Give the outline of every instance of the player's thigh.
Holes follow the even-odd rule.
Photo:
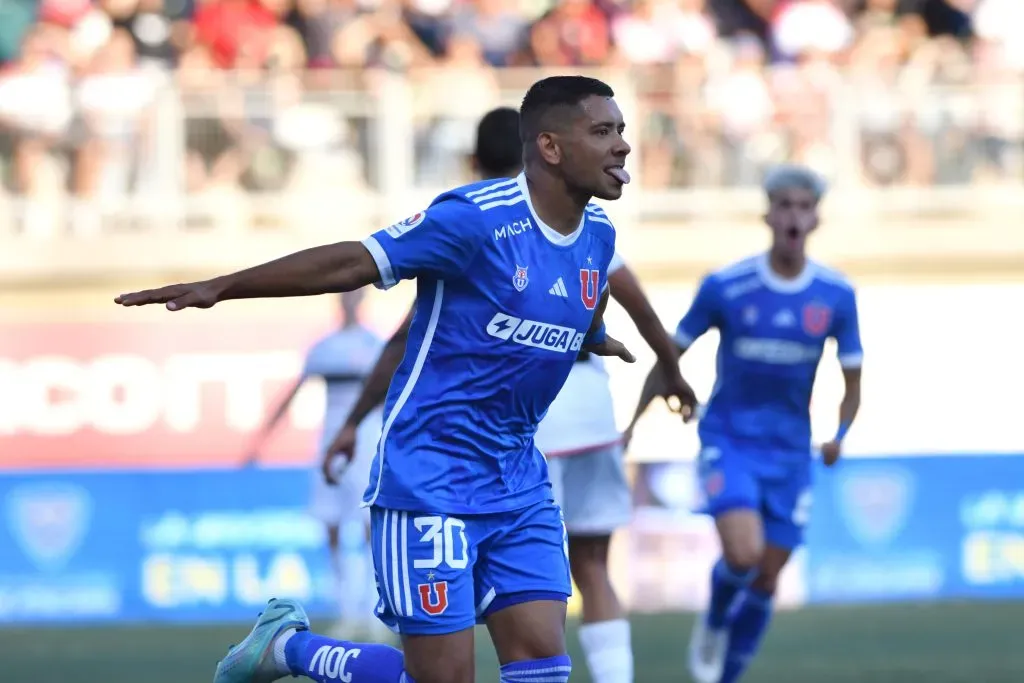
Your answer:
[[[764,520],[766,542],[771,546],[790,551],[803,544],[805,529],[810,519],[813,500],[810,463],[793,467],[763,483],[764,492],[762,504],[762,513]]]
[[[492,635],[499,658],[503,663],[557,656],[565,653],[564,632],[565,609],[571,590],[566,534],[559,508],[551,502],[543,502],[522,510],[503,514],[496,534],[480,553],[476,568],[476,582],[480,616],[485,620]]]
[[[570,537],[581,536],[608,537],[618,528],[628,523],[632,513],[632,497],[626,473],[622,449],[616,444],[565,458],[562,464],[563,509],[565,525]]]
[[[764,530],[761,517],[762,497],[762,484],[752,462],[727,441],[708,441],[703,444],[698,460],[698,475],[702,511],[714,518],[725,559],[730,565],[739,568],[753,568],[759,563],[764,545]]]
[[[371,510],[371,549],[379,598],[377,616],[387,625],[404,636],[441,635],[453,634],[473,627],[476,621],[473,570],[477,550],[472,541],[472,531],[464,520],[449,515],[398,511],[374,506]]]

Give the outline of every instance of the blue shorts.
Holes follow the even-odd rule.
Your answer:
[[[391,630],[410,635],[448,634],[470,628],[493,612],[516,604],[537,600],[568,600],[571,592],[566,533],[560,508],[554,502],[547,501],[519,510],[495,514],[454,516],[433,512],[411,512],[392,510],[375,506],[371,508],[371,539],[374,568],[379,598],[376,614]]]
[[[698,461],[698,472],[702,505],[698,511],[715,517],[734,509],[751,509],[760,513],[764,524],[766,543],[791,550],[802,544],[812,502],[811,481],[811,460],[809,455],[775,452],[771,450],[737,444],[725,438],[704,438]]]

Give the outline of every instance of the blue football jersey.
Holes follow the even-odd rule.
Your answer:
[[[684,349],[713,326],[720,331],[715,384],[698,426],[702,439],[716,436],[755,443],[758,447],[808,458],[811,444],[810,407],[811,393],[826,338],[832,337],[837,341],[839,361],[844,368],[861,367],[862,352],[854,287],[839,273],[810,261],[801,276],[792,280],[781,279],[770,268],[766,254],[750,258],[705,277],[689,310],[678,325],[675,341]]]
[[[607,285],[607,271],[614,252],[614,228],[598,206],[589,204],[577,229],[565,237],[543,223],[534,211],[523,174],[515,179],[476,183],[439,195],[427,209],[363,240],[377,264],[385,290],[403,279],[417,279],[417,297],[405,357],[396,372],[386,399],[384,426],[364,502],[392,509],[457,514],[484,514],[519,509],[551,498],[546,462],[533,443],[537,426],[566,380]]]

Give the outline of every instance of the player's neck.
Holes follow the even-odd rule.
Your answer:
[[[769,267],[775,274],[781,278],[789,280],[798,278],[804,272],[807,262],[806,254],[783,254],[774,249],[769,252]]]
[[[591,197],[587,196],[577,196],[568,189],[562,180],[540,169],[531,169],[526,171],[526,179],[532,206],[538,217],[547,225],[560,234],[569,236],[579,227],[585,208]]]

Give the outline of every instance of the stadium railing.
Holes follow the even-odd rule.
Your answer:
[[[231,267],[316,241],[357,237],[420,208],[444,187],[469,180],[468,155],[479,115],[496,105],[515,106],[527,86],[546,72],[518,70],[424,70],[409,76],[378,72],[154,74],[124,81],[134,95],[102,98],[89,80],[65,83],[60,107],[27,100],[19,117],[0,118],[0,156],[4,181],[0,196],[0,278],[6,281],[89,274]],[[767,166],[784,161],[807,162],[823,171],[832,184],[820,250],[847,263],[890,269],[897,260],[929,265],[958,259],[968,264],[1021,263],[1024,241],[1018,226],[1024,214],[1024,81],[917,87],[867,85],[838,75],[823,85],[798,72],[769,72],[745,79],[666,69],[605,69],[592,73],[611,83],[630,126],[632,186],[611,211],[634,259],[651,268],[706,267],[762,240],[733,238],[755,229],[764,203],[756,184]]]

